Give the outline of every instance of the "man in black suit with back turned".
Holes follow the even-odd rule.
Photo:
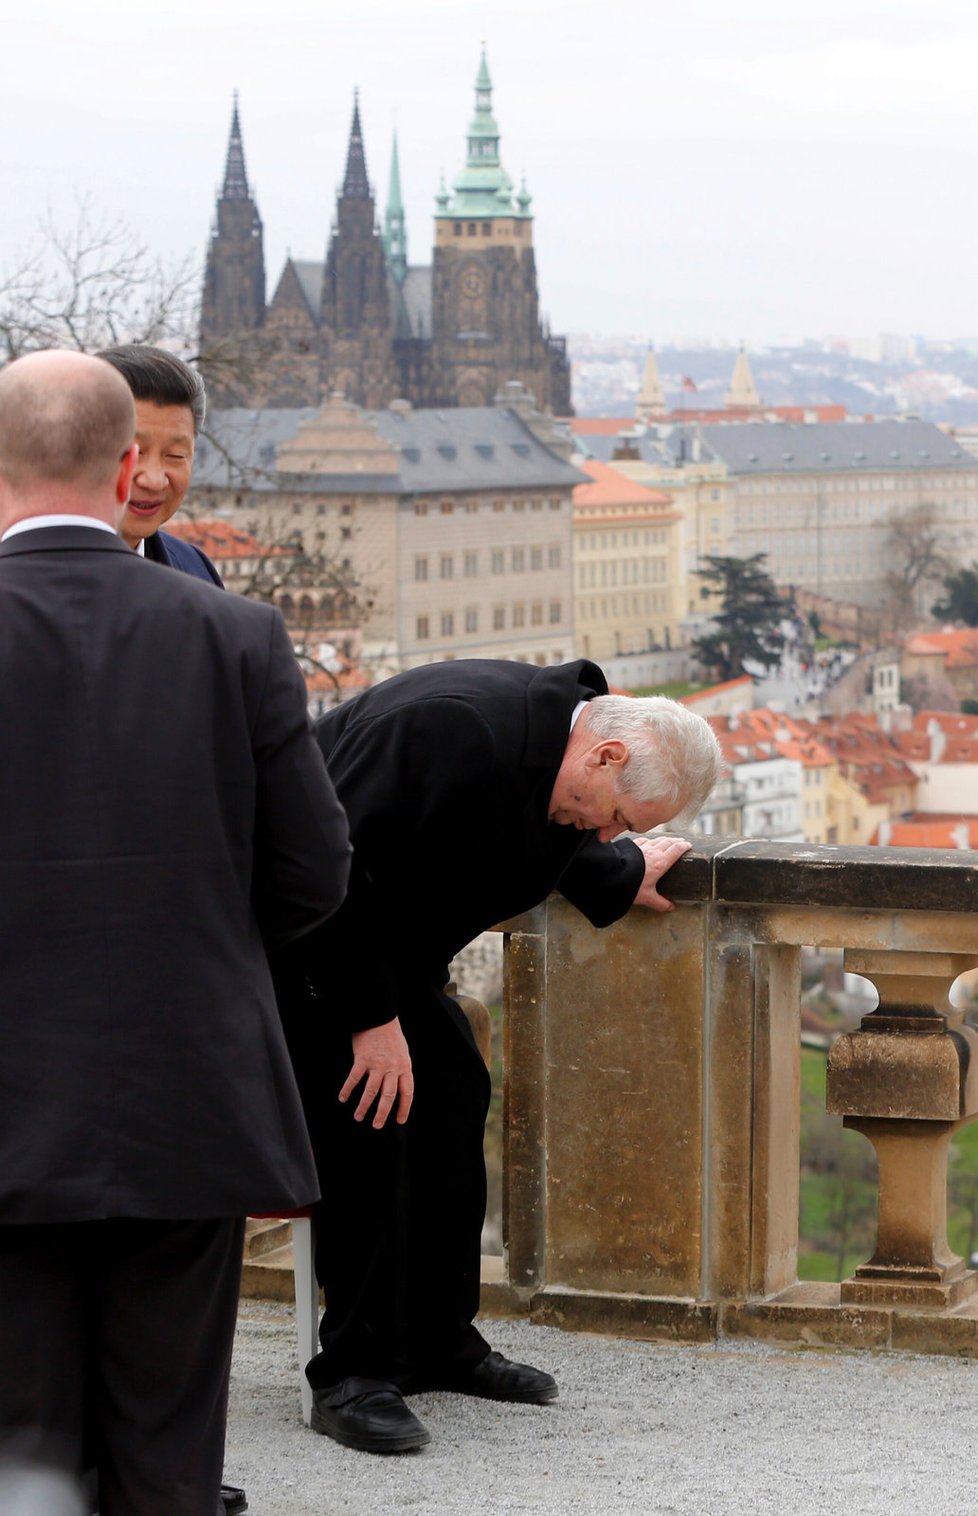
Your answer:
[[[301,1207],[317,1195],[311,1153],[274,1003],[266,953],[319,925],[343,899],[349,856],[346,822],[309,731],[303,682],[279,613],[138,560],[117,536],[135,462],[133,401],[123,380],[106,363],[77,354],[43,353],[16,361],[0,376],[0,1153],[0,1453],[80,1473],[94,1440],[102,1516],[215,1516],[221,1476],[228,1377],[245,1213]]]
[[[707,723],[674,701],[610,696],[601,670],[586,660],[547,669],[489,659],[440,663],[400,674],[323,716],[316,731],[338,794],[347,809],[355,852],[347,901],[331,920],[280,958],[279,993],[321,1175],[317,1268],[327,1298],[319,1353],[306,1369],[314,1394],[313,1426],[345,1445],[371,1452],[401,1452],[425,1446],[430,1435],[402,1398],[411,1389],[436,1388],[524,1403],[546,1403],[558,1394],[552,1376],[494,1353],[473,1324],[479,1301],[480,1236],[486,1207],[482,1144],[490,1081],[464,1017],[444,990],[451,958],[480,932],[539,903],[556,887],[598,927],[612,923],[636,903],[671,910],[656,882],[689,845],[675,836],[612,841],[625,831],[644,832],[704,802],[719,772],[717,742]],[[309,1016],[318,994],[330,1001],[331,1020]]]

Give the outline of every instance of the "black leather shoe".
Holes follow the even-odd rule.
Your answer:
[[[218,1512],[218,1516],[240,1516],[248,1510],[248,1503],[244,1488],[228,1485],[221,1485]]]
[[[537,1404],[546,1404],[557,1398],[559,1391],[555,1380],[550,1374],[530,1366],[510,1361],[497,1351],[490,1351],[487,1357],[474,1367],[455,1372],[447,1379],[439,1383],[437,1387],[493,1400]]]
[[[314,1430],[329,1436],[342,1445],[361,1451],[390,1454],[417,1450],[431,1442],[430,1433],[406,1405],[399,1389],[393,1383],[352,1376],[329,1389],[314,1390],[311,1424]]]

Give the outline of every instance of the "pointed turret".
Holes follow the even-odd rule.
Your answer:
[[[735,363],[730,386],[724,400],[725,409],[760,410],[761,402],[744,348],[741,344]]]
[[[385,405],[395,392],[391,356],[392,331],[388,267],[384,240],[376,223],[375,204],[367,176],[358,98],[355,94],[345,176],[337,202],[335,223],[329,242],[323,278],[320,312],[324,384],[328,392],[335,387],[362,405],[370,407]]]
[[[665,399],[653,346],[649,343],[640,390],[636,402],[636,416],[639,420],[646,421],[658,419],[664,416],[666,412]]]
[[[233,96],[233,109],[222,194],[223,199],[250,199],[250,194],[246,172],[243,146],[238,109],[238,95],[235,89]]]
[[[436,218],[501,218],[530,220],[530,199],[524,183],[521,195],[514,201],[513,182],[502,166],[499,154],[499,129],[492,113],[492,85],[484,47],[475,84],[475,113],[468,129],[466,164],[454,181],[454,193],[446,205],[437,199]]]
[[[403,283],[407,273],[406,225],[401,192],[397,137],[395,132],[393,140],[388,198],[385,216],[383,241],[388,264],[398,283]]]
[[[216,218],[208,250],[201,310],[200,336],[202,349],[217,338],[254,329],[262,325],[265,313],[265,276],[263,252],[263,226],[247,178],[237,95],[235,91],[223,183],[216,205]]]
[[[367,174],[359,111],[358,91],[355,91],[353,113],[342,196],[346,198],[370,199],[370,190]]]

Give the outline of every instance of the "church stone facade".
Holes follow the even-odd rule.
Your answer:
[[[492,86],[484,53],[475,85],[475,113],[468,132],[467,159],[450,192],[442,182],[436,201],[431,265],[415,267],[408,262],[396,140],[384,226],[380,227],[366,166],[359,108],[355,101],[344,179],[324,263],[288,258],[270,302],[265,301],[262,222],[247,180],[238,109],[235,101],[225,175],[208,252],[201,315],[201,360],[220,401],[255,406],[307,406],[335,392],[367,408],[381,408],[400,398],[418,407],[484,407],[509,381],[521,382],[542,410],[570,414],[570,374],[565,340],[547,333],[539,316],[530,197],[524,184],[517,193],[499,158],[499,132],[491,108]]]

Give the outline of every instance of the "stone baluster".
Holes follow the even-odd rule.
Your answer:
[[[879,1208],[877,1245],[873,1257],[840,1286],[842,1304],[953,1307],[978,1289],[978,1278],[948,1246],[946,1232],[947,1159],[950,1139],[959,1126],[978,1115],[978,1035],[948,1001],[949,988],[959,973],[978,965],[974,955],[945,952],[849,949],[845,952],[844,968],[870,980],[879,992],[879,1006],[862,1020],[860,1029],[837,1039],[828,1058],[826,1109],[843,1116],[845,1125],[866,1135],[876,1151],[879,1167]]]

